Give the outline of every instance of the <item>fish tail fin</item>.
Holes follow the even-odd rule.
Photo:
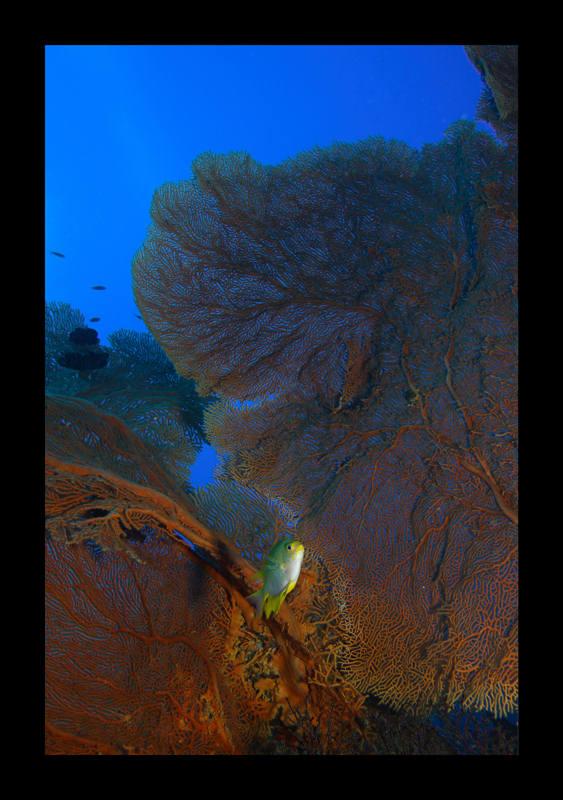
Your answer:
[[[265,594],[262,587],[261,589],[245,598],[253,605],[256,610],[257,617],[260,619],[262,616],[264,606]]]

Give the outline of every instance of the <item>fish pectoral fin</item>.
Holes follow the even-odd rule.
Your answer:
[[[276,571],[279,569],[283,569],[283,565],[280,565],[276,562],[268,557],[266,557],[265,564],[263,569],[266,570],[271,570]]]

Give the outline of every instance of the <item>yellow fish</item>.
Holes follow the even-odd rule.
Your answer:
[[[255,574],[254,579],[263,581],[263,585],[260,590],[252,594],[247,598],[256,608],[258,619],[264,614],[267,620],[273,614],[277,613],[288,593],[294,589],[300,573],[304,554],[304,547],[302,543],[289,539],[284,539],[274,545],[266,558],[264,567]]]

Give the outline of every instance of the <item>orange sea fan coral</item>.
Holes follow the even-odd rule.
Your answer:
[[[47,544],[47,615],[46,626],[47,666],[46,678],[47,742],[49,753],[106,754],[239,753],[251,737],[259,731],[260,721],[253,715],[242,685],[233,686],[221,669],[221,655],[229,626],[229,605],[223,589],[203,573],[169,540],[148,536],[142,546],[142,568],[128,553],[97,550],[93,544],[70,547],[51,539]],[[147,567],[149,557],[154,566]]]
[[[324,654],[319,632],[326,623],[332,596],[317,582],[313,561],[306,581],[279,617],[264,624],[257,621],[245,597],[251,592],[253,567],[242,558],[234,542],[196,517],[198,506],[159,464],[156,452],[120,421],[79,398],[47,397],[46,406],[46,745],[49,754],[173,754],[262,752],[275,716],[277,728],[290,726],[290,714],[299,707],[320,726],[319,752],[348,752],[362,736],[357,718],[363,698],[356,692],[338,689],[331,664]],[[244,527],[230,514],[234,533]],[[207,504],[207,518],[214,517]]]
[[[276,167],[262,167],[245,155],[202,156],[194,165],[195,180],[160,189],[152,205],[153,227],[134,264],[135,295],[155,335],[180,373],[194,375],[203,387],[221,392],[224,400],[208,412],[208,435],[227,455],[225,475],[291,506],[300,516],[299,536],[321,557],[330,574],[340,638],[336,660],[341,676],[359,692],[371,691],[395,707],[424,711],[441,702],[504,713],[516,707],[517,352],[516,211],[514,153],[465,121],[451,127],[442,142],[417,151],[378,139],[309,152]],[[255,406],[239,409],[230,399],[263,399]],[[490,188],[502,185],[502,200]]]
[[[514,146],[516,142],[518,111],[518,47],[507,45],[472,45],[465,48],[470,59],[482,75],[486,85],[480,100],[478,109],[482,118],[491,123],[500,135]]]

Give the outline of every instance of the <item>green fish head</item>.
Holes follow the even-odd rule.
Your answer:
[[[296,540],[290,539],[285,539],[276,543],[268,555],[268,560],[281,565],[291,563],[297,561],[301,562],[304,554],[304,547],[302,543]]]

